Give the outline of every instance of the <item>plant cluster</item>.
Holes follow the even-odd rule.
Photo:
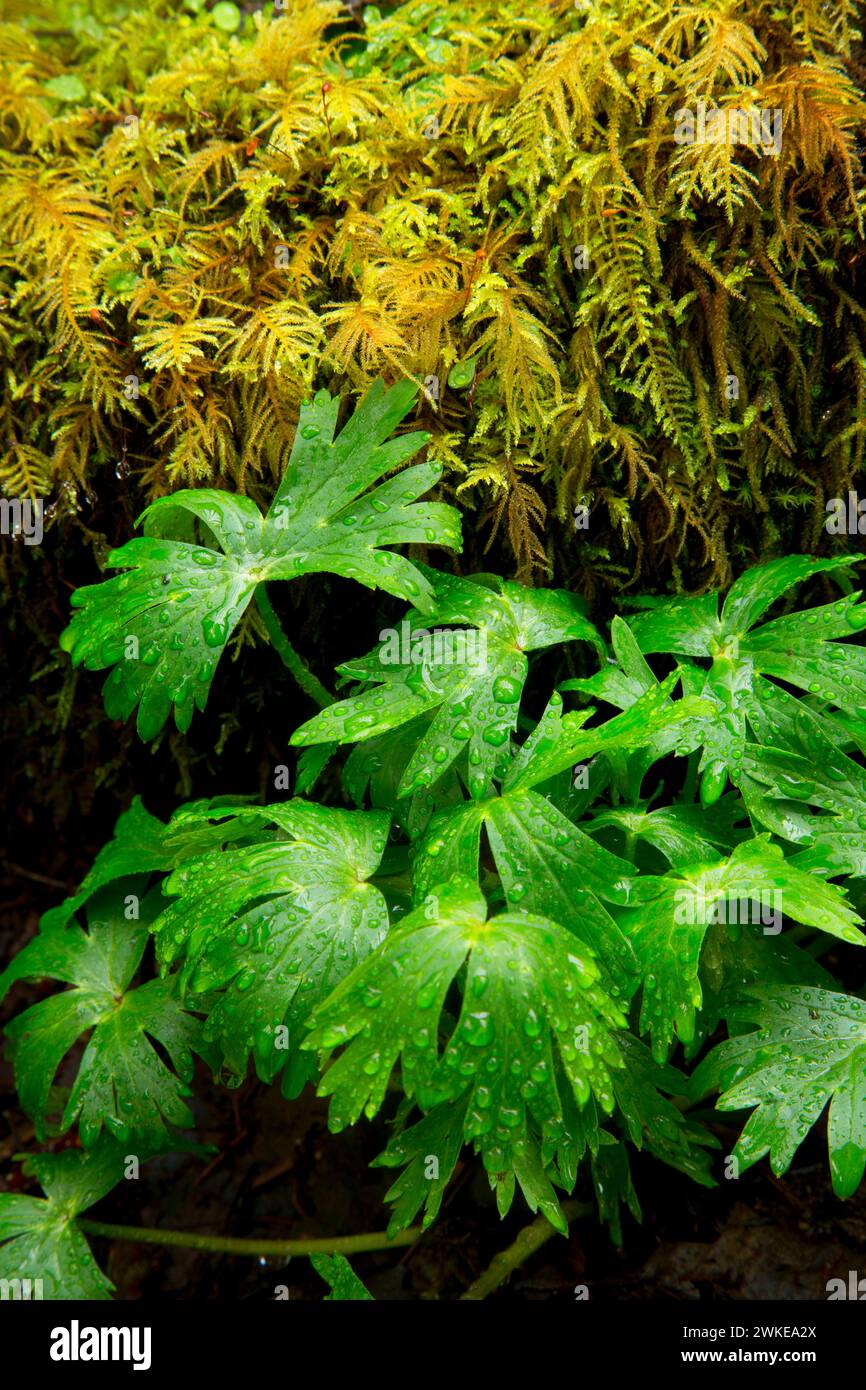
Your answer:
[[[226,3],[9,0],[0,32],[0,230],[0,349],[6,381],[0,483],[8,495],[54,495],[54,518],[71,517],[114,470],[151,501],[178,486],[217,484],[259,499],[283,473],[301,401],[315,386],[362,391],[380,374],[424,385],[416,408],[450,495],[511,544],[519,578],[561,574],[582,593],[684,576],[689,587],[724,587],[751,557],[819,546],[826,498],[843,495],[862,469],[866,407],[863,288],[862,72],[855,0],[711,0],[515,0],[346,6],[334,0],[287,0],[258,11]],[[683,138],[685,116],[711,111],[731,122],[754,111],[778,114],[779,145]],[[574,507],[592,508],[592,534],[570,548]]]
[[[43,1140],[76,1131],[83,1153],[47,1153],[29,1160],[47,1195],[0,1194],[0,1276],[50,1276],[64,1297],[106,1297],[110,1286],[85,1247],[86,1212],[121,1179],[127,1160],[186,1146],[196,1057],[231,1086],[253,1071],[290,1100],[312,1079],[329,1099],[332,1130],[385,1115],[392,1130],[377,1164],[400,1171],[388,1192],[392,1233],[435,1220],[466,1148],[478,1156],[504,1215],[517,1194],[564,1231],[562,1196],[591,1181],[601,1214],[619,1239],[622,1206],[640,1214],[628,1156],[638,1149],[710,1186],[717,1141],[704,1100],[719,1092],[719,1109],[750,1112],[728,1162],[743,1171],[766,1155],[779,1174],[825,1111],[832,1184],[841,1198],[856,1191],[866,1166],[866,1007],[818,958],[866,942],[857,905],[866,868],[866,649],[855,640],[866,625],[866,607],[852,583],[854,557],[777,559],[748,570],[721,595],[638,599],[602,633],[577,595],[482,575],[461,579],[395,552],[395,544],[459,545],[458,514],[445,503],[418,501],[437,476],[430,462],[405,466],[424,436],[392,433],[413,406],[412,387],[375,385],[339,431],[336,400],[323,391],[302,409],[290,459],[265,516],[251,501],[212,489],[182,491],[148,508],[144,534],[108,557],[121,575],[77,591],[63,646],[89,669],[108,669],[106,707],[151,739],[171,716],[184,728],[205,702],[230,633],[254,597],[277,652],[321,709],[290,736],[299,754],[292,792],[266,804],[224,795],[180,806],[166,824],[134,800],[76,894],[49,913],[0,978],[0,994],[20,980],[48,978],[66,986],[22,1012],[7,1029],[20,1099]],[[280,627],[264,585],[309,573],[337,573],[410,602],[406,617],[363,657],[345,662],[335,696],[312,675]],[[792,609],[791,589],[809,580],[825,586],[822,603]],[[325,1263],[323,1273],[352,1283],[351,1271]],[[159,972],[141,967],[152,941]]]

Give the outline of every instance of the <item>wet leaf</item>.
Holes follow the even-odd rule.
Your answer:
[[[335,433],[340,402],[323,391],[302,408],[289,463],[266,518],[250,499],[211,489],[178,492],[153,503],[143,515],[148,533],[109,553],[107,565],[128,573],[76,590],[71,602],[78,611],[61,637],[61,646],[89,670],[114,667],[103,688],[110,718],[127,719],[137,706],[137,729],[143,739],[155,737],[172,712],[179,730],[188,729],[195,708],[204,709],[218,661],[260,582],[324,571],[352,578],[371,588],[380,588],[424,608],[432,602],[431,582],[412,562],[385,547],[414,541],[460,547],[459,513],[445,503],[416,501],[439,477],[438,465],[420,463],[380,481],[414,454],[427,438],[417,431],[388,439],[410,408],[417,389],[408,381],[387,390],[377,381],[339,433]],[[192,544],[193,518],[203,526],[209,544]],[[179,527],[188,533],[184,539],[170,538]]]
[[[350,971],[382,942],[388,930],[388,908],[380,890],[367,881],[379,866],[390,822],[384,812],[347,812],[297,800],[255,811],[239,807],[240,816],[257,816],[257,832],[244,844],[227,844],[183,863],[166,882],[164,891],[174,899],[153,923],[159,957],[167,965],[182,959],[181,987],[190,1005],[208,1011],[204,1037],[220,1043],[226,1068],[242,1077],[252,1054],[260,1078],[269,1083],[282,1071],[284,1093],[295,1095],[311,1074],[311,1058],[298,1052],[308,1014]],[[194,820],[231,820],[231,807],[203,805],[186,813],[185,824],[190,831]]]
[[[34,1281],[39,1293],[31,1292],[31,1296],[54,1300],[108,1300],[114,1287],[95,1263],[87,1241],[76,1225],[75,1217],[101,1199],[123,1177],[124,1161],[123,1149],[105,1137],[87,1154],[71,1151],[28,1157],[24,1170],[37,1176],[46,1194],[43,1198],[8,1192],[0,1193],[0,1279]]]
[[[516,1177],[531,1208],[543,1210],[561,1229],[563,1222],[549,1177],[544,1176],[539,1145],[554,1147],[566,1128],[557,1074],[580,1106],[593,1096],[604,1112],[614,1109],[613,1075],[623,1061],[612,1031],[624,1021],[619,1007],[599,985],[599,971],[589,952],[561,925],[533,914],[502,913],[488,918],[486,900],[469,881],[455,879],[435,890],[317,1010],[304,1048],[344,1049],[324,1074],[319,1093],[331,1096],[330,1125],[336,1131],[356,1121],[362,1112],[371,1118],[382,1105],[393,1068],[400,1059],[403,1091],[425,1110],[468,1097],[462,1137],[476,1146],[498,1192],[501,1211],[509,1206]],[[446,994],[460,973],[460,1014],[450,1030],[443,1016]]]
[[[305,745],[335,739],[341,742],[369,740],[430,712],[432,716],[402,774],[396,795],[404,797],[430,787],[461,757],[465,759],[464,776],[472,796],[483,796],[516,728],[528,664],[526,653],[558,643],[582,640],[600,646],[597,631],[585,617],[580,601],[563,591],[534,591],[507,580],[464,580],[426,570],[434,596],[433,609],[425,615],[414,611],[398,628],[380,634],[380,644],[370,655],[340,667],[343,674],[366,683],[369,688],[325,709],[293,734],[292,744]]]
[[[786,1173],[801,1143],[829,1104],[827,1131],[832,1183],[838,1197],[850,1197],[859,1187],[866,1165],[866,1003],[851,996],[815,988],[754,984],[726,1010],[729,1026],[736,1032],[754,1025],[753,1031],[743,1032],[717,1047],[701,1064],[692,1078],[691,1092],[697,1098],[717,1089],[722,1092],[717,1108],[726,1112],[756,1106],[732,1152],[744,1168],[769,1153],[773,1173]]]
[[[168,1137],[168,1126],[185,1127],[193,1122],[186,1100],[193,1071],[193,1051],[205,1053],[199,1020],[181,1006],[176,978],[154,979],[130,988],[149,938],[145,912],[140,920],[126,920],[124,896],[114,888],[100,891],[87,905],[88,931],[73,922],[40,932],[12,961],[0,978],[0,998],[17,980],[52,978],[70,986],[27,1009],[7,1026],[21,1106],[35,1119],[38,1136],[44,1137],[51,1088],[60,1065],[74,1043],[89,1029],[93,1030],[83,1052],[61,1122],[63,1132],[77,1120],[83,1145],[91,1147],[105,1127],[120,1140],[134,1135],[153,1145]]]

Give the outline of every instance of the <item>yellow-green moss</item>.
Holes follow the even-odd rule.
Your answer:
[[[178,486],[208,481],[265,495],[283,466],[302,397],[314,383],[360,390],[373,376],[437,378],[420,413],[458,501],[509,538],[522,577],[549,569],[559,544],[571,581],[585,590],[635,581],[722,583],[748,552],[818,543],[825,497],[845,491],[862,466],[866,419],[863,179],[857,152],[865,115],[852,0],[688,3],[652,0],[418,0],[362,10],[326,0],[293,0],[239,16],[158,0],[126,4],[8,1],[0,34],[1,219],[0,342],[6,377],[0,480],[7,493],[56,494],[56,517],[73,506],[101,468],[128,474],[144,500]],[[781,112],[781,150],[676,141],[677,113],[703,104]],[[593,523],[574,545],[573,508],[589,505]],[[465,363],[460,386],[447,384],[454,365]]]

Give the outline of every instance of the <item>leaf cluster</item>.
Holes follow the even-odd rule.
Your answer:
[[[79,594],[66,645],[89,665],[115,665],[106,694],[149,735],[174,705],[179,723],[193,712],[180,693],[201,655],[177,633],[210,632],[231,566],[247,601],[256,585],[301,569],[333,571],[414,600],[400,625],[342,668],[343,689],[290,736],[299,755],[294,792],[263,805],[226,795],[183,805],[164,823],[133,802],[76,895],[44,916],[39,932],[0,976],[0,994],[20,980],[48,977],[64,987],[16,1017],[8,1031],[19,1095],[43,1138],[76,1129],[95,1172],[103,1143],[136,1141],[146,1153],[183,1143],[196,1055],[230,1085],[252,1070],[292,1099],[310,1079],[329,1100],[333,1130],[385,1116],[392,1131],[377,1165],[401,1170],[389,1190],[393,1230],[436,1220],[457,1167],[477,1154],[503,1215],[517,1195],[563,1230],[562,1196],[589,1182],[618,1240],[622,1206],[639,1215],[631,1165],[636,1150],[710,1185],[718,1141],[699,1101],[718,1090],[723,1110],[753,1110],[731,1155],[742,1171],[768,1153],[780,1173],[826,1109],[831,1175],[838,1195],[850,1196],[864,1176],[863,1003],[819,962],[822,955],[855,960],[864,942],[861,878],[866,877],[864,604],[851,582],[856,558],[774,560],[745,571],[724,595],[638,599],[603,632],[575,594],[480,575],[459,579],[388,550],[426,525],[443,545],[457,535],[450,510],[415,500],[432,479],[425,464],[380,477],[412,454],[412,435],[386,441],[409,402],[403,388],[372,390],[336,436],[334,401],[318,396],[266,519],[235,497],[207,490],[172,499],[161,510],[191,512],[208,535],[129,543],[114,561],[134,575],[131,588],[110,579]],[[0,1197],[0,1232],[31,1261],[45,1248],[61,1272],[78,1241],[78,1199],[59,1210],[49,1184],[47,1198]],[[794,588],[821,585],[820,602],[793,607]],[[142,662],[166,688],[160,704],[135,669]],[[128,628],[143,641],[138,659],[120,654]],[[294,517],[299,498],[308,535],[301,551]],[[141,964],[152,939],[159,974]],[[352,546],[337,543],[351,515]]]

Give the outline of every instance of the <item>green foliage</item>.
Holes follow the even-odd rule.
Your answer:
[[[599,646],[600,640],[577,598],[561,591],[527,591],[523,586],[492,578],[488,584],[430,574],[434,596],[432,612],[411,615],[368,656],[341,666],[341,673],[372,687],[324,710],[293,735],[293,744],[308,745],[327,740],[345,741],[366,740],[393,729],[421,715],[436,712],[400,779],[398,799],[429,786],[464,753],[470,794],[482,796],[515,727],[529,662],[525,653],[570,640],[587,640]],[[434,637],[426,624],[444,628]]]
[[[325,1281],[331,1290],[324,1301],[370,1301],[372,1297],[361,1281],[355,1274],[346,1258],[340,1255],[313,1254],[310,1258],[314,1269]]]
[[[290,1099],[316,1080],[335,1133],[364,1120],[392,1128],[375,1166],[398,1170],[389,1189],[391,1233],[438,1218],[459,1164],[477,1156],[503,1216],[520,1199],[564,1232],[563,1194],[594,1189],[600,1215],[620,1241],[624,1211],[640,1217],[636,1152],[711,1186],[718,1142],[697,1100],[720,1089],[723,1110],[755,1107],[734,1152],[746,1167],[767,1153],[780,1173],[827,1105],[831,1174],[841,1197],[856,1190],[866,1165],[862,1071],[863,1003],[818,961],[826,951],[845,976],[866,941],[860,912],[866,851],[859,799],[866,775],[864,608],[850,578],[855,557],[778,559],[744,572],[725,595],[639,600],[603,634],[569,590],[536,590],[488,574],[456,579],[419,564],[411,591],[402,557],[375,547],[412,539],[405,529],[380,526],[370,509],[371,554],[388,554],[386,585],[410,593],[413,607],[367,656],[339,668],[350,689],[290,736],[302,748],[293,795],[266,805],[227,795],[183,805],[164,823],[134,800],[77,893],[43,917],[39,932],[0,976],[0,992],[17,981],[51,978],[69,987],[33,1004],[7,1028],[19,1095],[43,1139],[76,1126],[89,1163],[111,1136],[154,1150],[183,1146],[195,1053],[231,1086],[251,1070]],[[374,389],[318,462],[293,455],[277,497],[304,496],[303,517],[327,528],[388,467],[381,455],[410,391]],[[81,1235],[49,1193],[6,1203],[10,1261],[18,1241],[28,1270],[44,1257],[59,1271]],[[95,628],[130,621],[112,581],[97,590]],[[328,1263],[321,1270],[338,1297],[364,1297],[349,1269]],[[305,672],[265,605],[268,635],[301,682]],[[153,624],[154,669],[174,647],[171,625]],[[208,489],[185,504],[209,525],[214,495]],[[320,555],[309,542],[310,568],[337,568],[330,540]],[[320,397],[313,408],[331,421],[320,438],[331,441],[335,407]],[[152,937],[159,976],[145,979],[145,947]],[[372,583],[360,545],[351,546],[357,577]],[[811,601],[794,610],[793,585],[809,584]],[[397,465],[409,455],[411,436],[387,456]],[[167,593],[178,585],[179,566],[166,562]],[[218,520],[244,510],[228,496]],[[103,1287],[85,1260],[87,1286]]]
[[[866,1010],[863,1000],[825,990],[792,985],[784,988],[764,984],[750,986],[747,997],[730,1006],[727,1017],[734,1032],[754,1024],[756,1029],[733,1037],[710,1054],[696,1071],[692,1082],[695,1094],[716,1089],[725,1091],[718,1104],[723,1111],[757,1107],[738,1140],[734,1154],[744,1168],[769,1153],[774,1173],[785,1173],[801,1143],[829,1102],[827,1130],[833,1188],[842,1199],[851,1196],[860,1185],[866,1164]]]
[[[205,1037],[220,1042],[227,1071],[242,1079],[251,1052],[261,1079],[269,1082],[284,1068],[284,1093],[295,1096],[311,1073],[307,1060],[297,1054],[310,1010],[383,941],[388,929],[388,907],[380,890],[368,881],[380,864],[389,828],[385,812],[347,812],[297,800],[259,813],[262,826],[243,843],[187,859],[165,882],[165,892],[176,897],[153,926],[160,959],[170,965],[183,956],[181,982],[189,998],[222,990],[208,1014]],[[203,820],[219,819],[218,832],[232,839],[231,808],[206,806],[198,813]],[[183,814],[187,827],[196,808]]]
[[[93,1028],[62,1115],[61,1132],[77,1121],[83,1144],[92,1145],[104,1127],[121,1140],[134,1134],[153,1145],[168,1138],[166,1126],[188,1127],[193,1119],[185,1101],[193,1071],[193,1051],[202,1051],[200,1022],[179,1001],[176,978],[154,979],[130,989],[148,941],[148,923],[126,920],[123,901],[116,892],[94,897],[89,904],[87,933],[75,923],[41,932],[16,956],[0,978],[0,998],[16,980],[51,978],[71,987],[27,1009],[7,1029],[15,1065],[16,1082],[22,1106],[35,1118],[38,1132],[43,1138],[54,1078],[66,1054],[84,1032]],[[167,1055],[170,1065],[154,1050],[155,1041]]]
[[[110,553],[107,564],[133,573],[77,590],[72,601],[78,611],[60,644],[89,669],[115,667],[104,688],[108,716],[125,719],[138,704],[137,729],[142,738],[155,737],[173,709],[177,728],[188,729],[195,706],[204,708],[217,662],[256,589],[265,581],[324,571],[344,575],[429,607],[433,597],[429,582],[413,563],[381,546],[421,540],[459,547],[459,526],[454,509],[440,503],[411,504],[435,479],[439,470],[432,464],[417,465],[368,490],[386,472],[401,465],[425,439],[414,432],[385,443],[412,403],[416,388],[405,382],[386,391],[377,382],[335,439],[338,402],[322,392],[304,409],[288,465],[265,518],[250,500],[207,489],[180,492],[153,504],[145,514],[151,534]],[[180,512],[197,519],[222,550],[168,538]]]
[[[96,476],[120,465],[148,502],[177,487],[227,485],[258,500],[282,474],[303,398],[318,385],[362,391],[377,375],[426,384],[417,408],[452,493],[511,545],[520,577],[554,568],[587,589],[624,585],[642,570],[668,583],[672,570],[718,586],[751,557],[819,544],[827,497],[842,496],[863,467],[866,384],[863,275],[862,71],[855,0],[680,4],[673,0],[485,0],[342,6],[331,0],[288,0],[285,9],[92,1],[9,0],[0,34],[2,153],[0,343],[7,383],[0,481],[10,495],[55,493],[55,519],[85,509]],[[688,118],[718,111],[726,122],[780,112],[779,136],[689,140]],[[574,557],[568,538],[575,504],[592,507],[593,539]]]
[[[111,1140],[104,1138],[86,1154],[78,1152],[45,1153],[29,1157],[24,1170],[37,1178],[45,1193],[43,1199],[4,1191],[0,1196],[0,1279],[42,1280],[42,1297],[57,1300],[104,1300],[110,1298],[113,1286],[97,1265],[74,1219],[108,1193],[123,1175],[122,1151]]]
[[[695,1035],[695,1010],[701,1006],[700,964],[707,930],[714,923],[728,924],[728,905],[750,900],[757,884],[765,898],[774,894],[791,918],[857,945],[866,944],[866,938],[855,924],[860,920],[835,885],[822,883],[785,861],[781,848],[769,843],[769,837],[758,836],[737,846],[730,858],[709,865],[694,861],[682,875],[671,869],[658,883],[658,896],[650,896],[652,886],[644,879],[641,884],[642,905],[625,913],[622,925],[642,966],[643,992],[640,1028],[652,1036],[655,1053],[662,1059],[675,1032],[684,1043],[692,1043]]]
[[[614,1109],[613,1069],[621,1064],[611,1030],[625,1021],[617,1006],[597,985],[598,970],[567,931],[554,922],[529,914],[500,914],[488,920],[485,896],[457,879],[404,920],[376,952],[314,1014],[312,1031],[304,1046],[327,1050],[346,1043],[348,1048],[326,1072],[320,1090],[332,1096],[331,1123],[338,1130],[380,1110],[393,1066],[400,1059],[402,1089],[424,1109],[465,1097],[464,1137],[479,1150],[503,1211],[510,1206],[516,1178],[533,1208],[540,1207],[564,1230],[555,1195],[543,1171],[542,1148],[554,1154],[567,1135],[564,1106],[586,1105],[592,1095],[605,1114]],[[462,997],[457,1022],[440,1059],[438,1046],[446,994],[457,973],[462,972]]]
[[[866,649],[835,640],[866,627],[866,605],[859,603],[859,591],[805,613],[790,613],[754,628],[759,618],[795,584],[816,574],[831,572],[854,564],[854,556],[822,561],[793,556],[753,568],[740,577],[731,588],[719,614],[716,595],[642,601],[643,610],[628,621],[630,645],[619,651],[621,671],[603,671],[599,678],[569,682],[566,687],[605,697],[628,708],[641,685],[634,680],[635,645],[641,654],[668,653],[681,657],[680,671],[684,689],[698,693],[708,702],[709,716],[699,723],[699,738],[703,747],[701,805],[711,807],[723,793],[727,778],[740,782],[744,757],[748,757],[747,776],[754,777],[760,767],[762,748],[746,747],[747,724],[757,745],[773,744],[779,728],[778,706],[785,706],[785,743],[792,742],[791,722],[807,727],[807,740],[839,741],[841,731],[834,712],[839,710],[859,725],[866,709]],[[777,680],[809,692],[814,700],[802,713]],[[707,670],[695,665],[695,659],[709,656],[713,662]]]

